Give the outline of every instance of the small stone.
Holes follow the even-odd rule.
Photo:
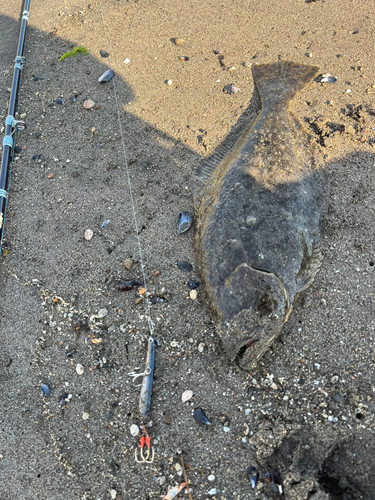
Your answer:
[[[77,364],[76,367],[76,371],[78,375],[82,375],[84,373],[84,369],[82,365],[81,364]]]
[[[151,273],[153,277],[157,277],[161,275],[159,274],[161,274],[159,270],[155,269],[151,271]]]
[[[236,67],[235,66],[231,66],[228,68],[228,72],[232,72],[236,70]]]
[[[347,94],[351,93],[351,89],[346,89],[345,92]]]
[[[165,476],[161,476],[158,480],[159,484],[161,485],[165,484],[166,478]]]
[[[345,477],[343,476],[342,476],[339,481],[338,486],[342,489],[344,490],[348,488],[349,484],[349,483]]]
[[[223,431],[227,433],[230,431],[230,428],[226,426],[224,428],[223,426]]]
[[[207,494],[210,496],[213,496],[217,494],[219,490],[218,490],[215,488],[211,489]]]
[[[204,352],[205,345],[204,343],[200,343],[198,346],[198,351],[202,353]]]
[[[169,79],[166,81],[167,85],[171,86],[173,83],[174,82],[170,79]]]
[[[277,390],[278,388],[276,384],[277,383],[273,383],[269,386],[274,390]]]
[[[308,53],[308,57],[311,58],[313,57],[313,54],[312,53]]]
[[[52,173],[50,173],[46,176],[50,179],[52,179],[54,176],[54,174]]]
[[[132,264],[133,263],[131,259],[125,259],[124,261],[124,265],[126,269],[131,270]]]
[[[112,488],[109,492],[111,496],[111,499],[115,500],[117,495],[117,491],[113,489]]]
[[[88,412],[84,412],[82,415],[83,420],[88,420],[89,418],[89,414]]]
[[[85,232],[84,237],[85,235],[85,239],[89,241],[90,240],[93,238],[93,234],[94,234],[92,230],[90,229],[86,229]]]
[[[109,53],[103,50],[100,50],[100,56],[104,58],[109,57]]]
[[[198,291],[195,289],[194,289],[190,291],[190,297],[192,300],[196,300],[198,295]]]
[[[207,479],[212,482],[213,481],[215,480],[215,476],[213,474],[209,476],[208,477]]]
[[[183,403],[189,400],[193,397],[193,391],[189,390],[185,390],[187,391],[184,391],[181,398]]]
[[[177,472],[180,471],[181,471],[182,467],[181,467],[180,463],[176,463],[174,466],[174,467]]]
[[[164,412],[163,419],[166,424],[170,424],[172,418],[171,414],[169,410],[167,410]]]
[[[84,101],[83,105],[85,109],[89,109],[88,110],[93,108],[95,104],[91,99],[88,99]]]
[[[123,62],[125,63],[123,64],[129,64],[130,63],[130,59],[129,58],[125,58]]]
[[[20,116],[21,120],[22,119],[26,118],[27,114],[25,113],[21,113]]]
[[[133,437],[137,436],[139,433],[139,428],[136,424],[132,424],[130,428],[130,432]]]
[[[179,37],[174,39],[174,42],[176,46],[181,46],[185,44],[185,40],[182,38]]]
[[[330,380],[332,384],[336,383],[339,379],[340,378],[336,375],[332,376]]]
[[[243,63],[243,66],[246,67],[251,67],[252,65],[253,64],[247,61]]]
[[[99,319],[101,319],[108,315],[108,310],[105,308],[101,308],[98,312],[96,316]]]

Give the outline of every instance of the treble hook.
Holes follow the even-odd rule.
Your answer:
[[[152,463],[154,460],[154,447],[151,447],[151,441],[146,429],[145,426],[141,426],[143,427],[143,432],[144,436],[141,437],[140,442],[140,460],[138,459],[137,448],[135,451],[135,459],[137,463]],[[144,455],[143,450],[144,446],[148,447],[147,448],[146,456]],[[150,449],[151,451],[151,459],[150,456]]]
[[[142,377],[150,375],[151,371],[151,368],[146,368],[144,372],[140,373],[134,370],[141,370],[141,368],[137,367],[132,370],[134,371],[128,373],[128,377],[129,376],[133,378],[133,385],[138,377]],[[135,385],[135,387],[141,387],[142,384],[138,384],[140,385]]]

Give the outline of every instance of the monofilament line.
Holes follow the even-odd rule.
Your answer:
[[[148,322],[150,333],[153,336],[153,323],[151,317],[150,300],[149,302],[146,282],[141,245],[139,237],[138,226],[135,207],[133,197],[131,184],[124,138],[117,93],[115,78],[112,80],[113,84],[114,94],[118,120],[120,134],[121,138],[124,161],[127,178],[134,223],[137,239],[138,249],[140,257],[141,267],[145,291],[146,302],[148,313]],[[99,0],[100,10],[107,53],[110,53],[107,35],[105,27],[104,16],[103,16],[101,0]],[[111,58],[109,54],[109,65],[112,70]]]

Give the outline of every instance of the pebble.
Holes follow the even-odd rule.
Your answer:
[[[231,66],[228,68],[228,72],[232,72],[236,70],[236,67],[235,66]]]
[[[174,82],[170,79],[169,78],[166,82],[168,86],[169,84],[171,86],[173,83]]]
[[[351,89],[347,89],[346,88],[345,93],[349,94],[347,93],[351,93]]]
[[[84,412],[82,415],[83,420],[88,420],[89,418],[89,414],[88,412]]]
[[[246,62],[243,63],[243,66],[246,67],[251,67],[252,63],[246,61]]]
[[[277,390],[278,387],[277,387],[276,383],[272,383],[270,386],[273,390]]]
[[[230,431],[230,428],[225,426],[224,428],[223,426],[223,431],[227,433]]]
[[[170,424],[172,418],[171,414],[169,410],[166,410],[164,413],[163,419],[166,424]]]
[[[193,290],[191,290],[190,293],[190,299],[195,300],[196,300],[198,295],[198,291],[195,289]]]
[[[90,240],[93,238],[93,234],[94,234],[92,230],[90,229],[86,229],[85,232],[85,239],[89,241]]]
[[[117,495],[117,491],[115,489],[111,489],[109,492],[111,496],[111,499],[115,500]]]
[[[109,53],[103,50],[100,50],[100,56],[104,58],[109,57]]]
[[[199,344],[198,347],[198,351],[202,353],[204,352],[204,349],[205,345],[203,342]]]
[[[131,259],[125,259],[124,261],[124,265],[126,269],[130,270],[132,266],[132,262],[133,263]]]
[[[184,391],[181,397],[182,401],[185,402],[189,400],[193,397],[193,391],[189,390],[185,390],[187,391]]]
[[[219,490],[218,490],[215,488],[211,489],[210,492],[209,490],[207,494],[211,496],[213,496],[217,494]]]
[[[108,310],[105,308],[101,308],[98,312],[96,316],[99,319],[101,319],[108,315]]]
[[[82,365],[81,364],[77,364],[76,367],[76,371],[78,375],[82,375],[84,373],[84,369]]]
[[[139,426],[134,424],[130,426],[130,434],[135,437],[136,436],[138,436],[139,432]]]
[[[166,478],[165,476],[161,476],[158,480],[159,484],[161,485],[165,484]]]
[[[84,101],[83,105],[85,109],[89,109],[88,110],[93,108],[95,104],[91,99],[88,99]]]
[[[176,46],[181,46],[185,44],[185,40],[182,38],[179,37],[174,39],[174,42]]]
[[[129,58],[125,58],[123,62],[125,63],[123,64],[129,64],[130,63],[130,59]]]
[[[332,376],[330,380],[332,384],[336,383],[339,379],[340,378],[336,375]]]
[[[215,480],[215,476],[213,474],[209,476],[208,477],[207,479],[212,482],[213,481]]]
[[[174,466],[175,470],[178,472],[182,470],[182,468],[180,464],[181,463],[176,463]]]

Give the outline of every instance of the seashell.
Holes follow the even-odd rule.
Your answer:
[[[178,233],[181,234],[185,232],[191,227],[192,223],[192,218],[191,214],[187,211],[183,211],[179,213],[178,229]]]
[[[46,396],[50,395],[50,388],[45,384],[41,384],[40,387],[43,392],[44,395]]]
[[[65,104],[64,103],[62,99],[60,98],[58,98],[55,102],[57,103],[55,104],[61,105]]]
[[[102,229],[107,226],[110,222],[110,220],[106,220],[101,224],[100,228]]]
[[[177,262],[177,265],[181,271],[186,272],[191,272],[193,268],[193,267],[190,263],[186,262]]]
[[[182,61],[188,61],[189,59],[189,57],[185,56],[179,56],[178,59]]]
[[[98,81],[99,83],[106,82],[110,81],[113,77],[114,76],[114,72],[112,69],[108,69],[99,77]]]
[[[82,375],[84,373],[84,369],[82,365],[81,364],[77,364],[76,367],[76,371],[78,375]]]
[[[65,400],[68,399],[69,395],[68,393],[64,392],[61,396],[59,400],[59,405],[62,406]]]
[[[92,230],[90,229],[86,229],[85,232],[84,236],[86,240],[90,241],[93,237],[93,233],[94,234]]]
[[[198,288],[200,287],[198,286],[200,286],[198,281],[194,281],[197,279],[195,278],[196,279],[187,282],[187,284],[190,289],[190,290],[194,290]]]
[[[337,79],[329,74],[324,74],[321,79],[320,82],[323,83],[336,83]]]
[[[130,430],[131,435],[134,437],[138,435],[140,430],[138,426],[136,424],[132,424],[134,425],[131,425]]]
[[[211,424],[207,418],[202,410],[203,409],[198,408],[194,410],[193,417],[195,421],[201,424],[206,425],[211,425]]]
[[[252,488],[254,489],[256,486],[257,482],[259,478],[259,473],[254,467],[250,466],[247,469],[247,475]]]
[[[183,392],[182,397],[181,395],[182,402],[185,402],[189,400],[193,397],[193,391],[189,390],[187,390]]]

